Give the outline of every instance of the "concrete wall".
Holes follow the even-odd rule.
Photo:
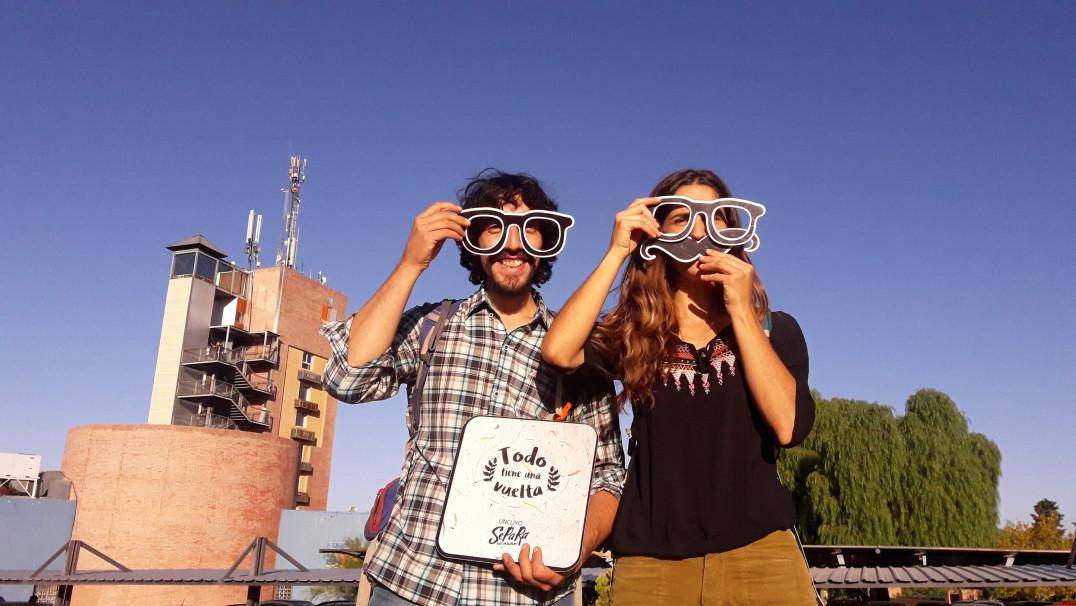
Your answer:
[[[184,331],[187,319],[187,312],[193,278],[177,278],[169,280],[152,391],[148,422],[152,424],[170,424],[172,419],[179,369],[183,346]]]
[[[76,507],[76,502],[47,499],[35,499],[16,497],[0,497],[0,570],[35,570],[70,540]],[[33,592],[33,585],[0,585],[0,601],[26,601]],[[61,556],[49,566],[48,570],[62,570],[65,557]]]
[[[61,469],[73,483],[73,494],[79,504],[71,538],[84,541],[129,568],[144,569],[179,568],[229,568],[255,536],[277,537],[281,510],[292,507],[296,485],[299,443],[273,435],[192,427],[151,425],[90,425],[70,429]],[[244,588],[172,586],[76,586],[73,592],[74,606],[135,603],[218,606],[246,601]],[[79,569],[105,569],[109,565],[86,553]],[[263,590],[262,599],[271,598],[271,587]],[[275,565],[273,558],[267,558],[266,567]]]
[[[180,364],[183,350],[204,347],[208,342],[209,328],[216,290],[215,286],[200,279],[188,277],[170,279],[167,292],[148,420],[149,424],[171,424],[173,415],[177,383],[182,373]]]

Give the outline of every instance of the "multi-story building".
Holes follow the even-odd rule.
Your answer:
[[[321,388],[321,377],[330,351],[327,341],[316,332],[322,323],[344,317],[347,303],[344,295],[296,271],[280,266],[246,270],[226,260],[226,255],[200,234],[167,247],[173,254],[148,422],[152,424],[181,425],[261,433],[270,432],[301,443],[295,503],[296,508],[326,509],[336,409],[336,402]]]

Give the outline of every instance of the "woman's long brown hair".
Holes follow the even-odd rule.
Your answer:
[[[636,409],[648,408],[654,404],[653,389],[661,371],[662,362],[680,343],[677,311],[674,304],[675,274],[665,256],[660,254],[650,261],[642,259],[637,248],[630,259],[620,284],[620,299],[616,307],[599,322],[592,335],[594,344],[603,357],[612,362],[614,372],[621,380],[624,388],[615,401],[621,410],[629,399]],[[726,185],[713,171],[686,169],[668,175],[652,190],[651,197],[671,195],[682,186],[696,184],[712,187],[721,198],[732,197]],[[761,320],[768,311],[768,298],[765,290],[756,273],[753,289],[755,310]],[[725,218],[728,227],[740,227],[736,213],[729,213]],[[741,246],[732,253],[750,264],[750,259]],[[715,289],[714,308],[721,308],[723,304],[719,289]]]

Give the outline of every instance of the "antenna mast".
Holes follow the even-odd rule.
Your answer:
[[[297,221],[300,204],[300,195],[301,186],[305,179],[306,160],[298,156],[291,156],[290,161],[289,175],[290,187],[282,189],[285,193],[284,223],[280,247],[278,249],[276,264],[285,268],[294,269],[297,251],[298,231]]]
[[[246,237],[245,252],[248,258],[248,270],[252,269],[260,265],[258,258],[260,251],[260,236],[262,220],[262,215],[255,215],[253,208],[249,213]]]

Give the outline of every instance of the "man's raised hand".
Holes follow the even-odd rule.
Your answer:
[[[445,241],[451,239],[458,242],[462,240],[469,220],[457,214],[461,207],[452,202],[436,202],[421,213],[414,220],[400,264],[413,268],[420,272],[424,271],[439,253]]]

